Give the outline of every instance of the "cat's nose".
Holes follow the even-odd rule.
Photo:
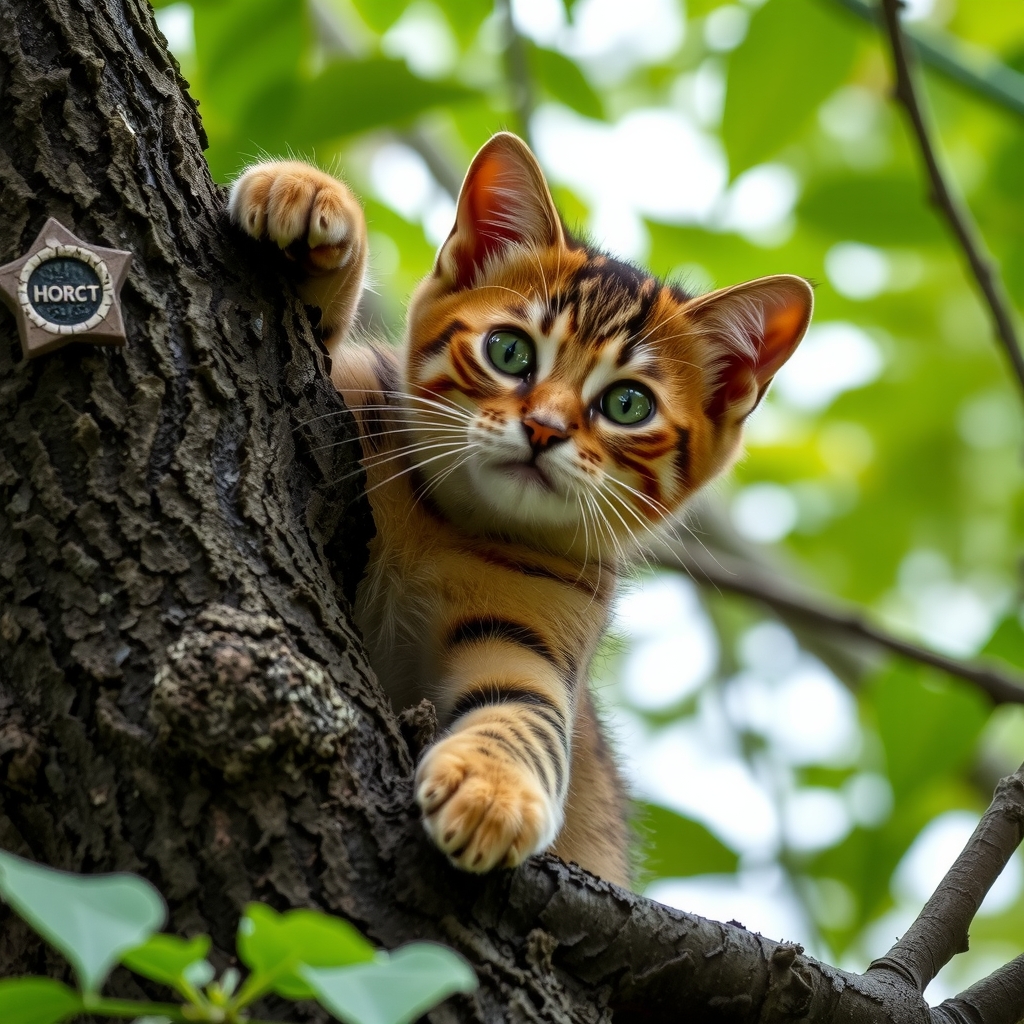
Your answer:
[[[570,433],[563,425],[530,417],[523,417],[522,424],[532,449],[536,452],[542,451],[568,439]]]

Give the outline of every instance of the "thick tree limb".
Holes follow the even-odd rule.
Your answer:
[[[896,77],[895,96],[904,109],[917,142],[929,181],[931,202],[942,212],[961,248],[990,312],[995,332],[1008,357],[1021,389],[1024,394],[1024,359],[1015,323],[1015,317],[997,266],[987,251],[976,224],[968,208],[955,193],[940,165],[923,101],[916,85],[911,51],[900,23],[900,0],[880,0],[893,59]]]
[[[867,621],[859,611],[830,607],[825,597],[801,593],[790,584],[783,583],[747,561],[737,559],[715,549],[714,553],[687,551],[681,542],[660,542],[652,551],[658,563],[669,568],[685,571],[699,585],[744,596],[761,602],[790,619],[801,620],[828,631],[839,631],[849,636],[878,646],[911,660],[940,670],[975,685],[996,703],[1024,703],[1024,681],[984,664],[967,662],[948,657],[897,637]]]

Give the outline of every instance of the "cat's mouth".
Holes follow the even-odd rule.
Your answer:
[[[496,468],[508,476],[520,482],[541,487],[550,492],[556,492],[554,485],[546,473],[534,462],[509,461],[497,464]]]

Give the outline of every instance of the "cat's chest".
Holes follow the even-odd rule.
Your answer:
[[[446,702],[445,638],[464,623],[490,619],[515,624],[540,635],[552,647],[563,651],[584,677],[592,654],[603,630],[614,580],[610,573],[587,568],[515,544],[471,538],[414,502],[391,507],[379,501],[374,509],[378,533],[371,545],[368,569],[357,595],[356,616],[374,669],[397,709],[427,698],[442,707]]]

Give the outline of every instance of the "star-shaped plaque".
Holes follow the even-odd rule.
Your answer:
[[[128,272],[132,256],[129,252],[94,246],[78,238],[54,219],[50,217],[25,256],[0,268],[0,297],[16,317],[25,358],[34,358],[79,340],[99,345],[124,346],[126,339],[120,305],[120,291]]]

